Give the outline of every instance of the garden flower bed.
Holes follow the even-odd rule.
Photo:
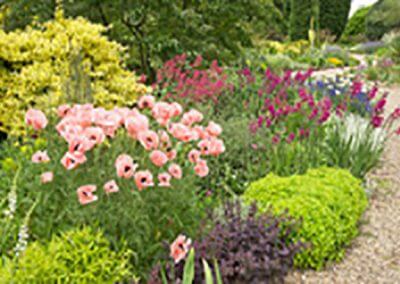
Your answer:
[[[236,51],[221,44],[221,57],[215,56],[210,45],[201,52],[176,53],[182,49],[178,41],[166,47],[150,36],[144,41],[145,34],[152,28],[145,17],[134,23],[132,19],[146,11],[152,19],[153,2],[118,21],[127,28],[139,42],[139,50],[130,49],[130,57],[140,53],[141,69],[147,72],[138,77],[126,67],[123,46],[102,35],[116,36],[113,27],[106,29],[83,18],[66,18],[59,0],[54,19],[37,23],[36,27],[10,31],[0,30],[0,204],[0,250],[1,256],[0,283],[219,283],[272,283],[353,279],[352,271],[346,278],[332,276],[333,267],[343,267],[352,257],[355,242],[365,255],[366,249],[364,218],[380,208],[376,202],[388,202],[379,191],[383,179],[370,178],[387,166],[385,153],[393,153],[400,134],[400,100],[396,104],[398,89],[383,88],[378,80],[394,81],[398,63],[398,34],[386,36],[378,60],[360,68],[345,47],[318,43],[314,26],[316,18],[312,17],[308,40],[286,42],[260,40],[235,60],[230,59]],[[314,68],[334,68],[335,76],[315,76]],[[201,12],[192,18],[220,28],[217,18],[199,18]],[[399,211],[389,206],[382,214],[383,218],[392,218]],[[288,34],[301,38],[305,28],[300,26]],[[114,9],[105,11],[99,6],[104,22]],[[397,250],[387,261],[396,266]],[[220,10],[227,18],[239,11]],[[393,204],[398,204],[398,194],[392,190]],[[147,57],[156,52],[158,64]],[[212,14],[213,8],[207,5],[200,8]],[[372,232],[387,237],[388,231]],[[292,4],[292,10],[300,9],[302,5]],[[321,11],[330,10],[329,6],[320,5]],[[388,72],[374,77],[376,70]],[[389,241],[387,246],[392,249],[396,241]],[[329,26],[322,16],[319,24]],[[387,281],[397,278],[394,271]],[[342,32],[335,26],[335,37]],[[165,54],[174,55],[164,62]],[[382,253],[376,253],[381,259],[387,256]],[[378,221],[371,217],[374,228]],[[284,57],[287,63],[277,64]],[[341,72],[346,65],[349,73]],[[282,7],[282,15],[288,12]]]

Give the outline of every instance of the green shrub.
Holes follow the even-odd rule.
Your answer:
[[[319,1],[320,5],[319,6],[319,20],[321,30],[329,30],[331,34],[335,36],[337,40],[341,35],[345,28],[347,22],[349,13],[351,6],[351,0],[344,0],[328,1],[322,0],[324,1]]]
[[[374,40],[379,39],[386,33],[392,30],[400,27],[400,19],[399,15],[400,11],[400,1],[396,0],[380,0],[372,6],[367,16],[366,21],[366,34],[368,38]]]
[[[361,36],[365,35],[366,29],[366,18],[368,13],[371,8],[371,6],[367,6],[360,9],[356,11],[354,15],[350,18],[347,24],[342,36],[342,40],[346,40],[344,41],[350,40],[350,38],[354,38],[358,36],[363,37]]]
[[[130,276],[129,263],[129,251],[123,249],[119,252],[113,251],[109,248],[110,244],[100,232],[95,232],[88,228],[80,230],[75,230],[67,232],[59,236],[53,236],[51,240],[48,244],[42,244],[38,242],[31,243],[23,254],[17,260],[6,259],[0,271],[0,283],[114,283],[125,279]]]
[[[366,195],[361,185],[361,181],[352,176],[349,171],[323,167],[318,169],[310,170],[304,175],[296,175],[288,177],[281,177],[271,174],[251,184],[244,194],[244,199],[248,202],[257,201],[260,208],[264,211],[271,209],[275,214],[280,215],[286,211],[296,219],[301,219],[302,223],[298,231],[293,236],[294,240],[299,240],[307,243],[311,246],[297,256],[295,260],[296,265],[300,267],[308,267],[319,269],[328,261],[335,261],[341,259],[344,253],[344,246],[349,244],[351,240],[357,233],[357,223],[367,204]]]
[[[37,27],[29,27],[11,32],[0,31],[0,132],[21,135],[24,131],[24,115],[26,110],[33,106],[49,111],[53,107],[65,101],[68,90],[67,83],[73,76],[71,66],[76,57],[80,57],[82,69],[88,83],[83,87],[93,100],[94,104],[109,108],[115,105],[133,104],[138,96],[142,95],[149,91],[147,87],[137,82],[137,77],[130,71],[125,69],[122,61],[124,48],[115,42],[109,41],[103,34],[106,30],[104,26],[92,24],[84,18],[68,19],[57,13],[56,19],[45,23]]]
[[[303,0],[305,1],[291,0],[291,9],[289,29],[289,35],[291,40],[308,39],[308,33],[310,26],[311,18],[318,16],[315,14],[316,0]]]

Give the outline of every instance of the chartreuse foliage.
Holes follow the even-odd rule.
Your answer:
[[[244,195],[244,199],[249,202],[257,201],[260,208],[264,211],[270,210],[279,215],[286,211],[296,219],[303,220],[298,232],[294,233],[293,238],[309,244],[308,248],[295,257],[295,264],[300,267],[308,267],[319,269],[328,261],[340,260],[344,253],[344,246],[349,244],[351,240],[357,233],[357,223],[367,204],[367,199],[360,180],[352,176],[347,170],[343,170],[323,167],[318,169],[309,170],[305,175],[296,175],[288,177],[281,177],[271,174],[251,184]]]
[[[109,243],[100,232],[95,232],[87,227],[81,230],[75,230],[64,233],[60,236],[54,236],[49,243],[45,244],[34,242],[29,245],[23,255],[14,260],[7,259],[4,264],[0,269],[0,283],[113,283],[123,280],[130,275],[129,258],[130,250],[122,250],[119,252],[112,251],[109,247]]]
[[[11,32],[0,31],[0,131],[12,134],[22,134],[24,128],[23,123],[23,116],[27,108],[34,106],[40,109],[47,110],[63,101],[67,93],[71,91],[67,89],[68,82],[77,79],[71,67],[79,56],[81,69],[87,83],[85,87],[86,93],[93,99],[95,104],[108,107],[133,103],[138,96],[148,92],[147,87],[138,83],[133,73],[124,69],[122,62],[123,47],[101,35],[105,30],[104,26],[92,24],[83,18],[71,19],[64,18],[61,12],[57,12],[56,19],[41,25]]]

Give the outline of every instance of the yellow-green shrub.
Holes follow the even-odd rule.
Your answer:
[[[300,241],[311,246],[295,257],[295,264],[301,267],[322,268],[325,262],[340,260],[344,254],[344,248],[358,232],[357,227],[358,222],[367,205],[367,199],[360,180],[352,176],[348,170],[321,167],[317,169],[310,170],[304,175],[295,175],[288,177],[281,177],[271,174],[251,184],[244,194],[244,199],[249,202],[257,201],[260,209],[264,211],[271,209],[277,215],[287,212],[296,219],[301,221],[301,226],[293,236],[294,241]]]
[[[116,42],[109,41],[102,33],[106,28],[100,25],[90,23],[85,18],[65,19],[59,11],[54,20],[37,26],[11,32],[0,31],[0,131],[17,135],[23,133],[23,113],[30,106],[49,110],[53,106],[63,101],[67,82],[71,79],[71,62],[79,56],[81,69],[86,76],[90,86],[91,97],[95,104],[108,107],[133,103],[137,96],[149,91],[147,87],[138,83],[134,73],[125,69],[122,60],[124,48]]]

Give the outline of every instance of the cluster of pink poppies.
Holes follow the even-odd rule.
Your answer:
[[[225,151],[224,142],[218,138],[223,129],[217,124],[211,121],[207,126],[199,125],[203,120],[202,113],[194,109],[184,112],[180,104],[176,103],[157,102],[154,96],[147,95],[140,98],[138,102],[138,108],[115,108],[111,110],[96,108],[92,104],[68,106],[70,105],[62,105],[58,108],[57,113],[61,120],[56,126],[57,133],[68,143],[68,150],[60,161],[66,170],[74,170],[87,161],[86,153],[104,142],[106,138],[113,139],[118,129],[124,129],[130,138],[138,142],[146,151],[150,160],[160,171],[157,176],[158,186],[163,187],[171,187],[171,179],[181,179],[183,174],[181,167],[176,161],[177,149],[188,149],[187,159],[193,166],[194,173],[200,177],[205,177],[210,173],[205,156],[217,156]],[[121,153],[115,160],[116,175],[120,178],[133,179],[136,186],[139,191],[155,185],[153,174],[149,169],[140,169],[140,165],[136,163],[134,158],[125,153]],[[26,123],[36,130],[44,129],[48,123],[46,117],[41,111],[31,109],[26,113]],[[84,185],[77,190],[78,197],[81,204],[86,204],[98,200],[94,193],[96,189],[96,185]],[[49,163],[50,159],[46,151],[39,151],[32,156],[32,163]],[[113,193],[119,190],[116,180],[111,180],[104,185],[105,193]],[[42,175],[42,183],[52,182],[53,177],[52,173],[48,172]],[[155,125],[159,127],[158,131],[151,129],[151,119],[155,120]],[[190,145],[187,147],[175,147],[179,144]]]

